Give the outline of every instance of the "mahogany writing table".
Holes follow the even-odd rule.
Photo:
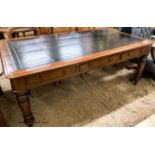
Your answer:
[[[30,101],[28,96],[27,91],[37,86],[45,84],[75,75],[90,71],[95,69],[114,64],[134,58],[140,58],[139,66],[135,78],[136,83],[140,78],[145,65],[146,59],[152,45],[152,41],[125,34],[112,29],[108,29],[104,29],[87,31],[85,32],[75,32],[66,34],[56,35],[48,35],[36,37],[0,41],[0,47],[1,57],[3,65],[5,77],[9,79],[11,83],[12,89],[15,94],[20,108],[23,114],[24,121],[28,126],[32,126],[34,121],[33,115],[31,111]]]

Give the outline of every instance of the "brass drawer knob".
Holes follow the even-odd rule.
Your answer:
[[[92,66],[91,62],[90,64],[88,64],[89,67],[93,67]]]
[[[64,74],[67,72],[64,70],[61,72]]]

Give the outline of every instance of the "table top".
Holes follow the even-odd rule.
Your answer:
[[[112,29],[108,29],[104,29],[87,31],[83,32],[76,32],[64,34],[54,35],[45,35],[37,37],[32,37],[24,39],[4,40],[0,42],[0,50],[5,72],[5,76],[9,78],[13,78],[22,76],[53,69],[63,67],[69,65],[75,64],[81,62],[89,61],[99,57],[117,53],[118,52],[126,51],[132,49],[150,45],[152,44],[152,41],[146,40],[133,36],[122,33]]]

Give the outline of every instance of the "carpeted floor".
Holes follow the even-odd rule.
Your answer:
[[[100,69],[87,74],[82,78],[78,76],[63,80],[61,84],[57,86],[51,84],[44,86],[31,90],[31,94],[30,97],[32,105],[32,109],[36,120],[34,126],[114,126],[134,126],[148,117],[155,113],[155,102],[154,98],[155,94],[155,82],[150,79],[146,79],[144,78],[139,82],[137,86],[133,85],[129,80],[130,77],[133,76],[134,71],[125,69],[122,64],[117,67],[108,67],[104,69]],[[8,80],[3,77],[0,77],[0,82],[2,87],[6,94],[0,97],[0,106],[5,116],[7,121],[10,126],[25,126],[23,122],[22,116],[17,104],[14,94],[10,90],[10,84]]]

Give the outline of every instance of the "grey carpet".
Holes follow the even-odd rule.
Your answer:
[[[155,92],[155,82],[150,79],[143,78],[135,87],[129,80],[130,77],[133,76],[134,70],[127,70],[121,65],[118,67],[108,67],[104,69],[100,69],[87,74],[82,78],[78,76],[63,80],[61,84],[57,86],[51,84],[44,86],[31,90],[30,101],[31,99],[33,113],[36,119],[34,126],[133,126],[140,122],[154,113],[155,113],[155,102],[154,98]],[[1,85],[6,95],[0,96],[0,107],[2,110],[9,125],[12,126],[25,126],[23,122],[22,116],[18,106],[14,94],[10,90],[10,84],[8,80],[2,76],[0,80]]]

